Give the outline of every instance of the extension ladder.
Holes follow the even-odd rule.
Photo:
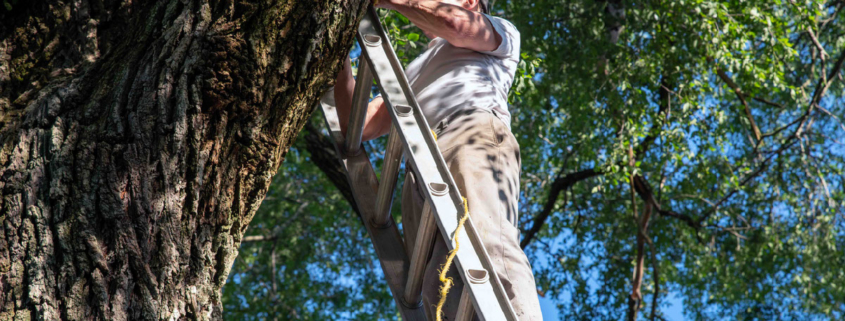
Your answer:
[[[449,251],[455,247],[451,239],[463,210],[463,201],[413,93],[402,67],[379,20],[374,8],[370,5],[358,27],[357,39],[362,49],[349,124],[347,138],[342,135],[331,89],[321,98],[321,107],[336,150],[342,163],[366,228],[375,248],[390,289],[403,320],[412,321],[427,320],[422,307],[421,292],[424,269],[433,246],[437,227],[444,237]],[[471,320],[475,313],[482,320],[494,321],[505,320],[516,321],[517,318],[478,233],[469,218],[458,235],[460,246],[455,259],[457,268],[465,286],[460,298],[457,320]],[[406,253],[404,244],[390,211],[403,152],[417,176],[426,200],[413,253]],[[392,124],[384,158],[381,182],[377,178],[366,151],[362,146],[362,136],[373,77],[377,82],[392,119]]]

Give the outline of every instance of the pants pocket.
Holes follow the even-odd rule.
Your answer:
[[[512,135],[509,129],[501,118],[499,112],[492,108],[491,113],[491,121],[490,119],[492,135],[494,141],[496,145],[500,145],[504,142],[508,135]]]

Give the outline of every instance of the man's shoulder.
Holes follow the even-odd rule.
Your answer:
[[[506,33],[518,36],[519,32],[515,25],[509,20],[501,17],[495,16],[488,14],[483,14],[486,15],[495,28],[497,23]]]
[[[491,51],[481,52],[483,53],[501,58],[506,58],[518,60],[520,47],[520,35],[514,24],[504,18],[492,16],[488,14],[484,14],[490,22],[495,32],[500,36],[502,40],[497,49]]]

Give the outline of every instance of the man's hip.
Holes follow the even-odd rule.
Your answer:
[[[521,320],[541,320],[535,283],[528,260],[519,246],[519,233],[517,228],[520,163],[519,146],[509,129],[492,111],[480,109],[458,112],[437,123],[433,129],[438,137],[438,145],[461,194],[467,198],[470,215],[494,264],[497,273]],[[424,198],[414,174],[409,171],[406,175],[402,201],[403,223],[406,239],[406,250],[411,251],[416,238],[416,232],[422,213]],[[447,251],[443,237],[438,235],[425,275],[423,293],[426,308],[437,302],[438,290],[437,271],[445,259]],[[448,315],[454,314],[463,284],[454,269],[449,271],[457,283],[451,290],[444,310]]]

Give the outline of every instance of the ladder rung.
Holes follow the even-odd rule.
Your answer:
[[[425,202],[423,208],[422,215],[416,235],[416,239],[410,261],[410,265],[405,289],[404,298],[405,302],[412,304],[418,303],[421,298],[422,283],[427,260],[432,250],[437,226],[429,202]]]
[[[369,99],[373,80],[373,76],[367,59],[359,59],[358,74],[355,87],[353,92],[352,109],[347,127],[346,144],[346,152],[350,154],[356,154],[360,148],[362,139],[363,130],[368,109]]]
[[[384,158],[381,181],[378,189],[374,222],[378,226],[383,226],[389,223],[392,218],[391,211],[393,196],[397,181],[403,151],[401,138],[397,132],[395,127],[391,126]]]
[[[465,287],[461,295],[458,308],[456,317],[455,321],[471,321],[474,315],[474,309],[472,305],[472,300],[469,293]]]

